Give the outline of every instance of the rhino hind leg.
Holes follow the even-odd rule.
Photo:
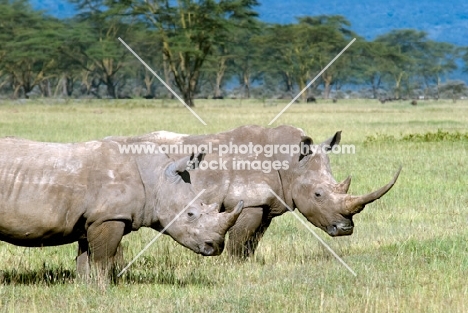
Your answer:
[[[261,207],[245,207],[241,213],[236,223],[229,231],[229,238],[227,242],[227,250],[230,255],[239,258],[246,258],[253,255],[258,244],[258,243],[269,224],[263,220],[264,214],[264,209]],[[267,227],[262,227],[265,223]]]
[[[89,251],[88,253],[94,270],[98,272],[96,274],[98,279],[106,279],[110,272],[112,274],[112,278],[115,279],[116,269],[115,264],[122,250],[120,246],[120,242],[124,234],[125,224],[123,221],[107,221],[97,225],[90,225],[87,232],[87,236],[89,247]]]

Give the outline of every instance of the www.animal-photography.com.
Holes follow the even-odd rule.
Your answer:
[[[468,48],[465,10],[468,5],[458,0],[449,3],[389,1],[204,1],[10,0],[0,2],[0,312],[468,312],[466,273],[468,269],[468,176],[466,172],[468,156]]]

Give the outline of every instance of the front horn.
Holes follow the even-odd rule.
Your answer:
[[[360,212],[364,209],[365,205],[370,203],[380,198],[388,192],[393,186],[398,178],[402,168],[401,165],[397,172],[393,178],[388,184],[377,190],[373,192],[366,195],[360,196],[350,196],[345,200],[346,208],[347,212],[352,215]]]

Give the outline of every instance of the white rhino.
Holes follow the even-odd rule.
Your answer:
[[[228,251],[232,254],[243,257],[253,254],[259,241],[274,217],[289,211],[275,195],[276,194],[292,209],[297,208],[311,223],[331,236],[340,236],[351,235],[354,229],[353,216],[361,211],[365,206],[386,194],[394,186],[399,174],[400,170],[388,184],[374,192],[360,196],[354,196],[347,194],[351,179],[349,178],[338,184],[332,174],[328,154],[324,153],[340,143],[341,132],[337,132],[334,136],[317,145],[301,129],[287,125],[270,128],[250,125],[217,134],[199,135],[190,135],[159,131],[135,137],[113,137],[120,144],[138,144],[149,142],[163,146],[167,149],[180,146],[179,150],[194,147],[204,147],[212,150],[204,159],[206,165],[215,165],[211,168],[196,171],[193,176],[195,190],[207,189],[202,196],[204,201],[219,203],[221,212],[231,212],[239,200],[243,198],[245,207],[236,223],[229,231]],[[265,153],[240,153],[241,144],[245,147],[259,145],[266,149],[267,146],[290,146],[307,147],[305,151],[299,149],[291,153],[281,153],[280,149],[270,155]],[[268,171],[239,166],[242,162],[276,165]],[[221,147],[237,147],[239,151],[230,151],[220,157]],[[175,158],[181,157],[180,153],[175,152],[168,155]]]
[[[28,247],[57,246],[79,241],[79,254],[77,260],[78,273],[86,276],[89,271],[89,259],[101,269],[108,269],[116,254],[117,248],[123,236],[142,227],[150,227],[159,231],[171,222],[197,195],[190,184],[183,180],[182,176],[188,177],[186,170],[191,159],[188,155],[174,162],[166,155],[130,155],[120,153],[116,143],[108,140],[70,144],[37,142],[13,138],[2,138],[0,144],[0,240],[16,245]],[[179,243],[197,253],[208,256],[218,255],[223,251],[225,234],[237,219],[242,209],[242,201],[229,213],[218,213],[216,204],[207,205],[197,198],[165,232]]]

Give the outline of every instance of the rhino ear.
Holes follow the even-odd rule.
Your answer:
[[[186,170],[191,170],[196,169],[199,167],[200,161],[201,163],[206,155],[205,151],[200,151],[202,152],[197,153],[197,155],[192,154],[190,158],[190,160],[187,166]]]
[[[182,158],[175,161],[169,164],[169,165],[166,169],[165,174],[166,178],[174,182],[177,182],[180,178],[186,182],[187,183],[191,183],[189,174],[187,171],[188,166],[189,168],[189,164],[191,161],[191,156],[187,156],[187,157]]]
[[[334,146],[339,144],[341,139],[341,131],[339,131],[335,133],[335,135],[326,140],[320,144],[325,151],[330,151],[333,147]]]
[[[311,145],[313,144],[313,141],[311,137],[307,136],[301,136],[300,148],[300,152],[299,161],[300,161],[306,156],[312,153]]]
[[[196,156],[193,152],[192,155],[179,159],[174,162],[174,165],[173,170],[178,173],[181,173],[190,170],[195,169],[199,167],[199,163],[203,160],[206,154],[203,150],[202,152],[196,154]]]
[[[188,171],[199,167],[199,164],[203,159],[206,154],[204,150],[196,155],[192,153],[192,155],[179,159],[174,162],[167,168],[166,175],[170,177],[173,177],[177,175],[181,177],[186,183],[191,183],[190,175]]]
[[[193,158],[193,153],[191,156],[187,156],[177,160],[173,162],[173,167],[170,169],[172,170],[174,175],[178,173],[181,173],[187,170],[191,165],[190,165]]]

